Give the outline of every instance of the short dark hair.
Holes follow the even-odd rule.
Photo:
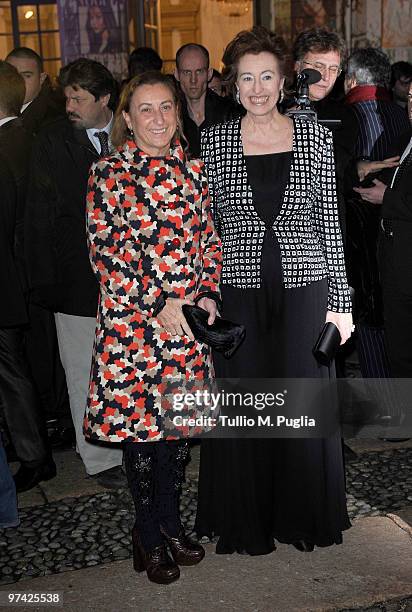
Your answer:
[[[186,50],[197,50],[201,52],[204,56],[206,60],[207,66],[205,67],[209,68],[210,62],[210,58],[208,49],[202,45],[194,43],[189,43],[180,47],[177,52],[175,60],[177,69],[179,69],[179,63],[181,58],[183,54]]]
[[[341,63],[342,65],[346,57],[347,50],[345,41],[338,33],[329,31],[325,28],[311,28],[300,33],[295,40],[292,52],[294,61],[301,61],[308,52],[312,52],[325,53],[331,51],[335,51],[340,54]]]
[[[147,71],[162,71],[163,62],[157,52],[152,47],[138,47],[129,55],[128,66],[129,78],[130,78]]]
[[[173,78],[169,75],[165,75],[158,71],[146,71],[134,77],[126,84],[121,93],[119,103],[115,113],[111,138],[112,144],[117,147],[124,145],[128,138],[131,138],[128,128],[123,115],[123,111],[129,114],[131,100],[135,91],[141,86],[146,85],[153,85],[160,84],[164,85],[169,89],[176,107],[178,121],[176,137],[180,138],[182,129],[181,127],[182,123],[180,111],[180,99]]]
[[[407,80],[412,81],[412,63],[405,61],[399,61],[392,64],[391,69],[391,87],[393,87],[398,80],[403,77]]]
[[[11,58],[18,58],[31,59],[35,61],[39,70],[39,72],[43,72],[43,61],[40,55],[32,49],[27,47],[16,47],[7,55],[6,60],[7,62]]]
[[[93,95],[96,101],[103,96],[110,94],[109,107],[114,110],[116,99],[117,85],[115,79],[107,68],[99,62],[85,58],[80,58],[61,68],[58,78],[58,82],[62,89],[70,86],[74,89],[81,88],[86,90]]]
[[[385,87],[389,86],[391,75],[391,65],[388,57],[381,49],[369,47],[367,48],[359,48],[352,52],[348,60],[346,72],[347,77],[354,77],[358,85],[372,85]]]
[[[234,94],[234,88],[237,77],[237,72],[239,60],[246,54],[252,54],[257,55],[262,52],[267,52],[273,55],[277,59],[280,69],[283,75],[284,69],[284,65],[287,53],[287,49],[283,39],[263,26],[255,26],[250,30],[240,31],[231,42],[227,46],[224,52],[222,59],[224,66],[222,75],[224,83],[230,93]]]
[[[23,77],[18,73],[17,69],[6,61],[0,61],[0,110],[7,116],[19,116],[25,97],[25,83]]]

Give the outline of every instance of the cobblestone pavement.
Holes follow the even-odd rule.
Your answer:
[[[353,608],[340,610],[339,612],[412,612],[412,598],[405,599],[388,602],[377,604],[371,607],[363,608]]]
[[[0,530],[0,584],[8,584],[29,578],[78,569],[131,557],[130,529],[133,522],[134,509],[128,490],[104,492],[77,498],[69,498],[44,505],[20,510],[21,525],[16,529]],[[347,465],[348,508],[351,519],[366,516],[384,515],[412,504],[412,449],[405,448],[390,451],[365,453]],[[193,528],[196,509],[197,481],[189,478],[184,486],[181,509],[184,522],[189,533]],[[392,604],[405,607],[392,608],[390,604],[368,608],[370,612],[381,610],[388,612],[405,611],[412,612],[410,600]]]

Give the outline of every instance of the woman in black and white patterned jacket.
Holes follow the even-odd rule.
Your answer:
[[[337,202],[331,132],[317,124],[280,115],[277,106],[283,87],[282,61],[284,52],[279,39],[263,28],[255,27],[250,31],[242,32],[228,45],[223,58],[227,80],[246,111],[244,118],[211,127],[203,134],[202,157],[206,165],[215,224],[223,242],[223,265],[222,278],[223,317],[246,324],[246,341],[229,361],[215,356],[216,375],[220,378],[331,378],[334,370],[318,364],[311,351],[326,320],[338,326],[343,344],[352,332],[351,302],[346,276]],[[342,542],[342,531],[350,526],[346,510],[341,444],[339,435],[323,439],[238,439],[210,440],[202,443],[198,510],[196,529],[199,535],[219,535],[217,553],[245,552],[252,555],[269,553],[275,549],[275,540],[291,544],[303,551]]]

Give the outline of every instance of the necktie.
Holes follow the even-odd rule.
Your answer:
[[[397,187],[399,185],[400,181],[402,178],[407,169],[412,165],[412,148],[411,150],[402,162],[395,177],[392,187],[393,188]]]
[[[99,131],[94,133],[94,136],[99,140],[101,148],[101,152],[100,153],[101,157],[105,157],[109,155],[110,153],[108,138],[108,136],[107,132],[103,131]]]

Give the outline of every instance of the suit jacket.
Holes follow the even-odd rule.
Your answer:
[[[98,286],[91,269],[88,254],[85,224],[85,206],[88,175],[91,164],[100,157],[88,138],[85,130],[77,129],[65,118],[43,130],[36,139],[33,150],[25,224],[25,247],[30,286],[32,290],[32,300],[58,312],[82,316],[95,316],[97,308]]]
[[[294,123],[293,152],[289,179],[280,212],[272,225],[280,246],[285,288],[300,287],[327,277],[329,284],[328,309],[339,312],[351,312],[351,302],[346,277],[337,199],[332,137],[328,130],[316,124],[296,119]],[[216,226],[222,238],[224,258],[221,282],[240,288],[260,288],[260,262],[265,232],[265,225],[254,208],[252,191],[248,181],[241,136],[241,120],[237,119],[226,123],[214,126],[203,133],[202,146],[202,156],[207,168],[212,209]]]
[[[27,189],[32,141],[32,136],[24,127],[20,118],[16,118],[0,126],[0,155],[7,159],[10,176],[14,183],[16,192],[15,208],[15,222],[14,253],[21,283],[24,289],[27,290],[27,285],[24,256],[24,245],[23,241],[24,227],[24,218],[26,202]]]
[[[18,198],[16,186],[12,171],[6,159],[0,159],[0,263],[0,285],[1,289],[0,312],[0,328],[18,326],[28,323],[25,300],[16,262],[14,251],[16,218],[17,202]]]

